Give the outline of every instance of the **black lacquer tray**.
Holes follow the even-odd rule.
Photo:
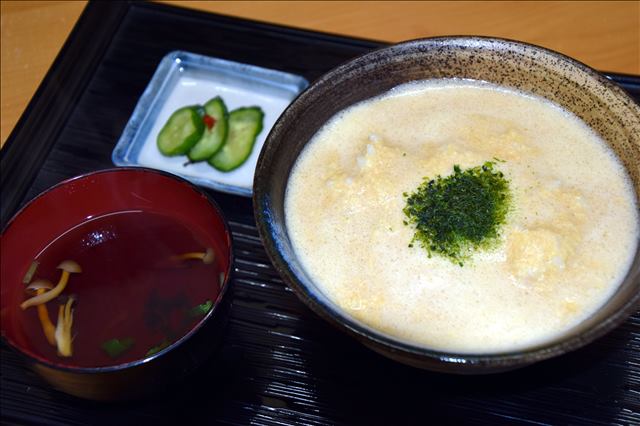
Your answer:
[[[614,332],[576,352],[517,371],[497,375],[469,377],[429,373],[395,363],[369,351],[312,314],[283,283],[269,263],[257,234],[249,199],[211,192],[230,220],[236,244],[236,276],[232,315],[223,350],[175,391],[149,401],[132,403],[97,403],[80,400],[52,390],[24,365],[20,357],[2,343],[0,409],[3,424],[202,424],[207,423],[252,424],[439,424],[443,423],[640,424],[640,312],[635,315]],[[342,62],[383,44],[298,30],[152,4],[95,2],[90,3],[1,153],[2,225],[24,203],[51,185],[75,175],[112,166],[110,154],[135,105],[161,58],[169,51],[180,49],[299,74],[311,81]],[[640,77],[609,74],[611,78],[640,102]]]

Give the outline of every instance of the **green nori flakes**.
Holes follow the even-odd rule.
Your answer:
[[[480,166],[462,170],[459,165],[454,165],[452,174],[446,177],[427,178],[417,189],[406,198],[406,206],[403,210],[410,224],[415,227],[415,233],[409,247],[418,242],[423,249],[427,250],[428,257],[438,254],[461,266],[467,261],[475,250],[492,248],[500,239],[500,227],[505,221],[511,201],[509,183],[502,172],[494,170],[495,162],[489,161]]]

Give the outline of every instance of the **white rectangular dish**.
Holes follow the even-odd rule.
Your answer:
[[[149,84],[141,97],[112,154],[112,162],[118,166],[140,166],[163,170],[183,177],[198,185],[237,195],[251,196],[254,171],[259,153],[272,126],[293,99],[308,86],[307,80],[300,76],[269,69],[181,51],[173,51],[163,58]],[[263,128],[257,138],[250,156],[240,167],[229,172],[220,172],[205,162],[187,164],[187,156],[166,157],[161,154],[156,144],[158,134],[173,112],[185,106],[205,103],[216,96],[222,97],[229,111],[240,107],[259,106],[264,112]]]

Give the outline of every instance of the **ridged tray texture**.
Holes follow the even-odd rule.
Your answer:
[[[435,374],[400,365],[375,354],[318,318],[298,300],[271,267],[256,231],[249,199],[210,191],[230,220],[235,242],[236,263],[235,296],[224,348],[191,378],[174,391],[145,402],[104,404],[75,399],[53,390],[27,368],[19,356],[3,345],[0,366],[0,415],[3,423],[70,425],[105,424],[199,424],[203,423],[284,425],[289,424],[429,424],[433,423],[618,424],[640,424],[640,317],[638,313],[612,333],[574,353],[510,373],[470,377]],[[20,203],[62,179],[93,170],[111,167],[110,153],[159,60],[170,50],[182,49],[299,74],[311,81],[343,61],[376,47],[376,43],[309,33],[150,4],[128,3],[110,8],[92,2],[63,55],[80,55],[85,44],[91,42],[91,21],[110,22],[120,13],[107,47],[90,72],[80,96],[58,131],[50,131],[43,155],[45,159]],[[640,78],[616,78],[632,95],[639,96]],[[27,143],[19,126],[10,143]],[[44,84],[58,84],[54,78]]]

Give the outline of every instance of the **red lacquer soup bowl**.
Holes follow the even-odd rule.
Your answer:
[[[183,179],[162,172],[141,168],[118,168],[91,173],[62,182],[34,198],[10,220],[1,235],[1,327],[3,339],[14,349],[21,353],[35,371],[56,388],[79,397],[102,400],[136,398],[160,391],[184,378],[209,357],[220,344],[230,306],[230,276],[232,269],[232,247],[231,234],[220,209],[205,193]]]

